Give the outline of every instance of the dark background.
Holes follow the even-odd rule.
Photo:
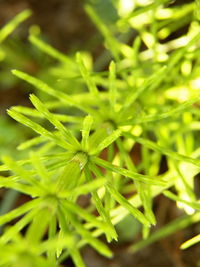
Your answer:
[[[0,28],[18,13],[24,9],[29,8],[33,11],[33,15],[20,27],[19,33],[25,44],[29,26],[35,24],[39,25],[48,42],[61,51],[67,53],[71,53],[80,49],[87,49],[93,52],[95,55],[101,52],[102,48],[100,45],[99,50],[101,51],[94,50],[92,46],[95,38],[99,38],[96,29],[86,14],[83,7],[84,1],[74,0],[0,0]],[[199,232],[199,225],[195,225],[183,231],[179,231],[171,236],[163,240],[159,241],[135,254],[128,253],[127,249],[130,244],[129,242],[122,242],[118,244],[114,243],[110,245],[114,252],[114,259],[108,260],[98,255],[93,249],[86,247],[82,250],[82,254],[87,266],[88,267],[101,267],[105,266],[116,267],[169,267],[195,267],[197,262],[200,258],[199,254],[200,250],[198,245],[192,247],[184,251],[180,251],[179,247],[182,242],[188,238]],[[174,203],[163,196],[160,196],[155,199],[155,205],[154,209],[158,222],[157,229],[180,215]],[[20,103],[26,102],[27,93],[16,91],[16,88],[12,88],[1,92],[0,99],[1,108],[6,108],[14,104],[17,98],[21,98]],[[69,259],[62,265],[71,267],[74,264]],[[176,1],[177,5],[183,1]],[[32,72],[34,72],[34,66],[32,66]],[[142,237],[139,235],[138,240]],[[36,70],[39,66],[35,66]]]

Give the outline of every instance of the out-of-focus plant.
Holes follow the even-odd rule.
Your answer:
[[[0,167],[0,171],[9,171],[11,176],[0,176],[0,187],[13,189],[27,195],[31,198],[28,202],[0,216],[0,225],[8,224],[0,239],[0,247],[5,248],[5,255],[13,255],[10,259],[2,254],[0,266],[18,266],[22,258],[24,266],[32,266],[33,259],[39,257],[34,266],[58,266],[66,257],[71,256],[76,266],[85,266],[80,253],[80,248],[86,244],[90,245],[105,257],[112,257],[112,252],[106,244],[99,240],[98,236],[104,234],[108,242],[119,239],[115,226],[120,223],[120,229],[128,230],[124,218],[131,215],[139,222],[129,221],[141,226],[144,239],[131,247],[129,251],[136,251],[153,242],[199,221],[200,217],[199,211],[200,203],[194,187],[195,178],[200,169],[199,130],[199,91],[200,87],[199,66],[200,26],[194,12],[196,7],[194,3],[175,5],[168,0],[146,1],[113,1],[112,7],[116,13],[115,19],[108,21],[105,16],[97,15],[98,2],[84,7],[102,35],[109,54],[103,54],[97,65],[93,64],[90,54],[82,51],[70,57],[58,51],[45,42],[36,27],[31,29],[29,39],[32,45],[56,60],[55,66],[48,69],[48,73],[39,78],[19,70],[12,70],[13,75],[33,86],[36,92],[29,97],[34,108],[20,106],[12,107],[8,112],[11,117],[33,130],[37,136],[18,145],[18,149],[26,151],[27,157],[17,161],[6,155],[2,159],[3,163]],[[154,198],[159,194],[163,194],[177,203],[178,207],[186,214],[151,234],[151,226],[157,223],[152,207]],[[181,250],[199,242],[199,235],[181,245]],[[85,194],[90,202],[86,208],[81,207],[77,199]],[[173,37],[180,29],[184,30],[184,35]],[[97,72],[92,69],[107,66],[109,68]],[[165,169],[160,168],[163,157],[167,165]],[[122,41],[128,32],[128,42]],[[136,149],[136,143],[140,149],[140,154]],[[15,224],[9,224],[15,218]],[[139,210],[141,205],[144,211]]]
[[[9,62],[13,67],[13,64],[17,64],[19,67],[23,67],[17,62],[23,62],[22,58],[18,54],[19,50],[13,52],[13,50],[9,49],[9,44],[8,46],[7,40],[9,37],[18,26],[31,15],[31,10],[25,10],[19,14],[13,19],[4,26],[0,31],[0,68],[1,66],[0,75],[0,90],[1,92],[11,87],[16,83],[17,79],[13,77],[10,73]],[[0,112],[1,116],[0,121],[0,153],[9,153],[9,151],[13,151],[13,149],[17,144],[14,139],[24,140],[22,131],[19,127],[19,132],[16,127],[12,125],[5,115],[5,112],[1,106]],[[3,100],[1,100],[1,104],[3,107]],[[16,44],[15,48],[18,46]]]

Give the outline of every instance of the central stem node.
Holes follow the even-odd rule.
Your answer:
[[[84,152],[80,151],[81,152],[77,152],[74,156],[71,161],[73,161],[79,163],[80,169],[82,170],[87,163],[88,159],[88,155]]]

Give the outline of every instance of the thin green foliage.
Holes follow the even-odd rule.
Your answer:
[[[106,58],[102,59],[106,68],[95,73],[91,54],[81,51],[76,53],[76,57],[62,53],[44,41],[42,36],[31,28],[29,37],[30,45],[36,48],[41,55],[45,53],[54,59],[46,69],[36,74],[28,74],[23,70],[12,70],[12,74],[30,85],[35,92],[29,96],[33,107],[16,106],[8,110],[8,114],[19,123],[25,125],[36,135],[18,145],[18,152],[22,153],[21,159],[14,159],[9,156],[2,156],[0,170],[0,188],[13,189],[32,198],[25,203],[0,216],[0,225],[4,227],[0,242],[0,254],[3,266],[29,266],[32,261],[36,267],[44,266],[59,266],[69,255],[76,266],[85,267],[80,248],[87,244],[104,256],[110,258],[113,254],[109,245],[97,238],[103,234],[108,242],[120,240],[120,234],[115,227],[119,222],[123,224],[125,217],[129,214],[136,219],[131,227],[135,227],[134,223],[141,225],[144,239],[130,246],[130,252],[135,252],[154,242],[200,221],[199,211],[200,205],[194,189],[196,176],[199,172],[199,114],[198,109],[199,95],[197,91],[199,87],[199,54],[200,26],[191,16],[196,4],[182,4],[180,9],[173,5],[168,6],[170,1],[161,0],[142,6],[138,1],[131,10],[125,10],[122,4],[112,2],[117,15],[115,23],[107,21],[94,5],[85,4],[86,11],[104,38],[105,46],[110,53],[111,61]],[[152,232],[151,225],[156,225],[156,215],[153,208],[155,197],[161,194],[177,203],[177,207],[187,214]],[[0,31],[0,42],[4,42],[20,23],[30,16],[30,11],[26,10],[17,16]],[[181,245],[181,249],[185,249],[199,242],[200,238],[196,235]],[[189,30],[185,30],[183,36],[174,38],[174,32],[185,25],[189,25]],[[87,200],[84,208],[80,202],[83,197]],[[166,158],[166,165],[163,169],[161,162]],[[8,51],[5,44],[2,51]],[[25,259],[22,252],[28,255]]]
[[[200,214],[198,213],[195,214],[191,215],[186,215],[175,220],[161,228],[154,233],[147,239],[139,242],[131,247],[130,250],[135,252],[141,249],[154,242],[164,238],[165,237],[178,231],[179,230],[183,229],[189,225],[190,225],[200,220],[199,219]]]
[[[198,235],[188,240],[182,244],[180,248],[182,249],[186,249],[200,242],[200,235]]]
[[[57,50],[48,44],[44,42],[36,36],[34,35],[30,35],[29,38],[30,42],[35,46],[41,50],[43,52],[47,54],[56,59],[65,64],[71,64],[71,59],[67,57],[67,56],[62,53],[61,53]]]
[[[13,19],[4,26],[0,31],[0,43],[1,43],[15,30],[18,26],[20,24],[24,21],[29,17],[30,17],[32,13],[31,10],[27,9],[20,13]]]

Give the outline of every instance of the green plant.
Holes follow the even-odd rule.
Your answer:
[[[41,90],[43,101],[31,93],[30,98],[33,108],[18,106],[12,108],[7,112],[12,118],[36,132],[37,136],[20,144],[17,149],[26,151],[26,156],[17,161],[8,156],[3,156],[0,171],[9,171],[9,176],[0,176],[0,187],[11,188],[29,196],[31,200],[0,217],[0,224],[4,225],[17,218],[16,222],[5,229],[0,239],[1,257],[0,266],[58,266],[69,254],[77,266],[85,266],[80,253],[80,248],[86,244],[90,245],[105,257],[112,257],[112,252],[106,244],[97,238],[104,233],[108,243],[119,238],[115,226],[130,214],[141,223],[144,240],[129,249],[135,251],[154,241],[200,220],[200,203],[194,191],[194,180],[200,169],[198,132],[200,128],[199,119],[199,56],[200,24],[193,15],[196,3],[183,4],[179,7],[171,5],[169,0],[148,2],[144,7],[139,4],[130,13],[123,5],[123,1],[114,2],[119,17],[109,28],[91,5],[86,5],[86,10],[104,38],[106,46],[112,59],[107,70],[96,72],[92,70],[91,58],[87,53],[79,52],[74,56],[68,57],[44,42],[36,30],[32,30],[29,39],[34,46],[58,61],[43,80],[19,70],[12,70],[13,74],[34,87],[37,95]],[[149,228],[157,222],[152,208],[154,197],[161,193],[173,200],[187,214],[152,234]],[[116,36],[134,28],[133,44],[130,45],[120,41]],[[76,200],[82,195],[90,196],[90,203],[85,210]],[[185,34],[173,40],[168,41],[167,37],[172,37],[172,33],[185,26]],[[199,241],[199,235],[181,245],[183,249]],[[140,145],[141,154],[136,163],[132,156],[136,149],[136,144]],[[166,158],[167,168],[160,171],[161,159]],[[62,79],[62,85],[55,89],[57,78]],[[77,86],[64,89],[64,85],[68,84]],[[106,65],[109,58],[103,57]],[[139,209],[140,205],[144,208],[143,212]],[[52,76],[48,84],[48,76]]]

